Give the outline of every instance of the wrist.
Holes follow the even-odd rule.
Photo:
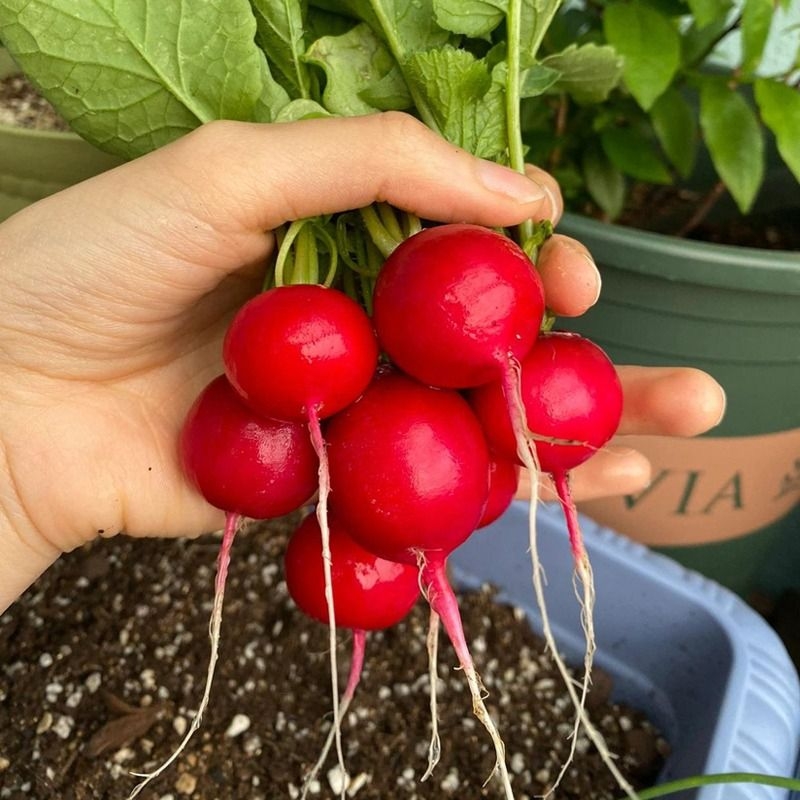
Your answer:
[[[0,439],[0,554],[0,615],[61,555],[59,549],[39,533],[31,521],[17,492],[13,474],[2,439]]]

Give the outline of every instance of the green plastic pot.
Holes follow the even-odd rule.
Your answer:
[[[0,125],[0,221],[35,201],[68,187],[119,164],[121,160],[94,147],[73,133],[30,130],[7,125]],[[0,79],[18,70],[7,51],[0,47]]]
[[[651,456],[655,477],[649,490],[639,495],[588,503],[582,509],[600,522],[648,544],[744,595],[756,589],[774,592],[800,582],[800,288],[800,253],[710,244],[645,232],[567,213],[559,230],[583,241],[593,253],[604,279],[599,304],[579,320],[559,320],[560,325],[589,337],[602,346],[617,364],[696,366],[712,374],[724,386],[728,401],[726,417],[716,429],[700,439],[676,441],[659,437],[637,437],[634,444]]]

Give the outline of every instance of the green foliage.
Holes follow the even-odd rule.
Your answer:
[[[642,2],[613,2],[606,7],[603,19],[603,29],[608,41],[623,57],[625,85],[643,109],[648,110],[672,82],[680,63],[680,37],[674,22],[662,13]]]
[[[754,110],[741,94],[730,91],[724,78],[716,77],[703,77],[700,90],[700,122],[714,166],[741,209],[750,209],[764,176],[764,137]]]
[[[406,73],[411,89],[424,97],[440,131],[449,141],[483,158],[497,158],[506,148],[507,141],[504,116],[504,86],[493,79],[490,67],[484,59],[478,59],[466,50],[449,47],[414,54],[408,61]]]
[[[122,4],[108,0],[4,0],[0,5],[0,37],[24,70],[78,132],[113,153],[134,157],[176,138],[201,123],[216,118],[269,120],[271,109],[289,99],[272,77],[263,53],[255,44],[255,20],[248,0],[130,0]]]
[[[624,207],[627,188],[637,182],[658,184],[688,181],[700,187],[699,164],[709,164],[716,176],[706,186],[710,192],[716,179],[726,188],[743,214],[751,209],[764,182],[766,154],[772,143],[790,171],[800,180],[800,98],[798,79],[800,54],[778,74],[767,74],[762,66],[770,44],[780,39],[785,48],[800,50],[800,35],[781,16],[780,3],[765,0],[602,0],[578,4],[558,16],[547,35],[541,65],[557,68],[568,41],[575,47],[612,48],[623,62],[621,79],[603,96],[582,97],[568,84],[565,74],[539,98],[537,113],[530,108],[523,114],[525,140],[531,151],[560,177],[565,176],[564,189],[568,208],[593,212],[614,220]],[[547,129],[557,132],[546,149],[539,145]],[[592,87],[600,87],[599,66],[590,70],[597,75]],[[727,62],[719,57],[722,51],[729,55]],[[550,57],[548,46],[559,52]]]
[[[116,154],[132,158],[171,141],[206,121],[219,118],[280,122],[321,116],[362,114],[391,109],[410,111],[454,143],[484,157],[511,164],[524,152],[560,177],[569,208],[595,207],[611,219],[620,213],[631,181],[662,183],[692,178],[703,150],[742,211],[750,209],[763,182],[765,147],[772,142],[792,173],[800,178],[800,96],[797,87],[800,52],[783,75],[765,75],[761,66],[781,8],[772,0],[600,0],[562,7],[563,0],[156,0],[0,0],[0,38],[40,90],[83,137]],[[741,42],[739,62],[723,69],[712,59],[730,36]],[[517,48],[508,52],[509,15],[513,15]],[[520,107],[521,127],[511,109]],[[795,30],[782,33],[799,41]]]

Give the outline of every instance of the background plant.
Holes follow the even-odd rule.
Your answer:
[[[768,147],[775,145],[780,158],[800,182],[800,18],[790,0],[745,0],[737,4],[730,0],[591,0],[561,11],[550,29],[544,46],[559,51],[569,43],[611,45],[622,58],[622,81],[600,104],[574,93],[549,91],[545,103],[530,104],[522,110],[526,142],[533,151],[533,160],[551,168],[560,180],[571,208],[595,211],[613,220],[623,211],[632,181],[663,185],[695,179],[704,157],[712,164],[708,202],[713,202],[727,189],[742,213],[750,211],[763,184]],[[776,70],[766,60],[768,42],[780,44],[786,63]],[[543,64],[558,62],[557,56],[543,58]],[[794,10],[797,21],[790,20],[789,11]]]

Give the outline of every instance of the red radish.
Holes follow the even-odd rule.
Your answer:
[[[582,697],[578,698],[555,646],[544,609],[544,597],[535,543],[535,530],[531,530],[531,549],[534,559],[534,584],[544,620],[545,636],[578,711],[578,717],[570,755],[551,790],[557,786],[572,758],[577,737],[577,726],[582,722],[609,767],[623,788],[629,787],[610,757],[600,735],[585,716],[584,707],[594,653],[596,648],[593,623],[594,589],[591,567],[583,543],[576,509],[569,490],[568,473],[604,446],[617,430],[621,418],[623,402],[621,385],[614,366],[602,349],[587,339],[571,333],[552,332],[541,335],[529,353],[522,359],[519,402],[524,410],[527,426],[532,432],[539,468],[551,474],[564,511],[577,574],[583,587],[582,617],[587,636]],[[519,450],[514,421],[508,412],[507,388],[501,380],[472,390],[469,400],[481,421],[491,446],[502,456],[510,459],[516,455],[525,463],[526,452]]]
[[[238,311],[227,332],[223,347],[223,357],[228,378],[248,405],[260,414],[279,419],[307,421],[312,411],[321,419],[336,413],[354,401],[369,384],[377,363],[377,343],[369,318],[359,305],[342,292],[317,285],[288,285],[271,289],[251,299]]]
[[[502,458],[490,455],[489,495],[485,509],[478,526],[480,528],[487,526],[500,517],[508,508],[513,500],[518,488],[520,469],[515,459]]]
[[[394,363],[406,372],[424,383],[447,388],[466,388],[480,385],[503,376],[510,358],[519,359],[529,350],[538,335],[544,312],[544,295],[541,281],[528,256],[508,237],[486,228],[465,224],[449,224],[424,230],[401,243],[391,254],[381,268],[375,287],[373,318],[380,343]]]
[[[617,429],[622,414],[622,390],[615,368],[602,349],[587,339],[573,333],[552,332],[541,335],[533,348],[521,361],[521,394],[529,427],[536,435],[536,450],[541,470],[555,474],[567,472],[585,461],[608,442]],[[511,460],[518,459],[516,442],[501,383],[496,381],[470,392],[470,401],[481,421],[491,446],[503,457]]]
[[[302,424],[260,417],[244,404],[223,374],[210,382],[200,394],[186,416],[180,438],[180,456],[184,473],[208,502],[226,512],[225,529],[218,556],[214,601],[209,630],[211,650],[204,691],[197,713],[179,745],[169,758],[152,773],[138,775],[144,779],[135,787],[130,796],[135,797],[179,756],[199,727],[209,700],[218,653],[225,585],[235,533],[243,515],[260,519],[279,517],[296,509],[311,498],[317,486],[318,459]]]
[[[317,487],[318,460],[303,424],[259,417],[245,405],[224,376],[219,376],[204,389],[187,414],[180,439],[180,453],[184,473],[210,504],[225,511],[257,519],[275,518],[290,513],[312,497]]]
[[[408,614],[419,596],[418,572],[415,566],[386,560],[365,549],[352,538],[333,513],[329,519],[333,590],[339,625],[357,631],[381,630],[398,623]],[[289,540],[284,558],[285,578],[290,595],[301,610],[314,619],[327,623],[327,609],[324,590],[324,577],[319,554],[321,532],[318,520],[311,514],[302,521]]]
[[[327,430],[332,493],[331,508],[353,538],[370,551],[389,559],[419,565],[423,588],[433,612],[441,618],[469,684],[475,712],[492,737],[496,753],[496,768],[500,772],[507,798],[513,798],[505,760],[504,746],[483,701],[481,683],[468,649],[456,600],[446,574],[446,557],[473,532],[482,517],[488,496],[489,458],[483,434],[465,399],[456,391],[428,387],[399,372],[381,371],[358,401],[329,421]]]
[[[307,422],[312,443],[319,459],[317,516],[321,526],[321,555],[325,577],[330,639],[331,685],[334,720],[338,720],[338,682],[336,660],[336,621],[330,574],[330,552],[327,513],[330,482],[326,451],[320,421],[351,404],[368,385],[376,368],[378,356],[377,342],[369,318],[359,305],[342,292],[319,285],[285,285],[266,291],[247,302],[236,314],[229,327],[223,345],[223,358],[227,375],[247,404],[259,413],[273,417]],[[336,729],[336,746],[340,767],[346,773],[338,725]]]
[[[331,508],[353,538],[367,549],[387,559],[416,564],[420,553],[446,555],[469,537],[481,519],[488,496],[489,458],[483,431],[465,399],[456,391],[433,389],[395,371],[381,370],[359,400],[329,421],[326,431],[332,488]]]
[[[521,401],[525,411],[527,427],[535,433],[535,448],[540,469],[551,474],[566,514],[572,549],[579,571],[587,560],[568,486],[568,471],[582,463],[607,443],[617,430],[622,414],[623,397],[621,385],[614,366],[603,350],[587,339],[573,333],[551,332],[542,335],[521,363]],[[517,439],[508,412],[504,386],[500,381],[474,389],[470,394],[470,401],[480,420],[492,447],[506,459],[518,458]]]
[[[332,559],[332,585],[338,624],[353,631],[353,646],[349,677],[340,701],[338,723],[332,727],[318,760],[306,777],[302,797],[306,796],[311,783],[323,765],[334,739],[334,732],[343,719],[356,691],[363,667],[367,631],[387,628],[400,622],[410,611],[420,595],[417,569],[413,566],[385,560],[367,551],[352,539],[335,518],[330,518],[330,544]],[[308,515],[292,534],[284,558],[285,578],[289,593],[300,609],[309,616],[322,622],[328,622],[323,569],[319,557],[321,531],[318,520]],[[343,794],[347,787],[346,779],[343,783]]]

